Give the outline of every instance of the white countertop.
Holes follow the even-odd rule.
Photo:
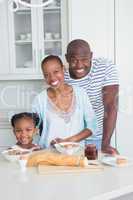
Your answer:
[[[17,163],[11,163],[6,161],[0,156],[0,187],[1,189],[0,194],[0,198],[4,200],[64,200],[103,200],[115,198],[128,193],[133,192],[133,165],[122,167],[107,167],[107,165],[103,171],[93,171],[85,173],[71,174],[42,175],[38,174],[37,169],[35,168],[29,168],[24,172],[22,172]]]

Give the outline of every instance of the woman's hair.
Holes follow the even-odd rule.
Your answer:
[[[12,128],[13,127],[15,127],[16,122],[21,119],[32,119],[35,126],[35,127],[39,125],[40,124],[40,120],[38,114],[37,113],[23,112],[24,113],[19,113],[12,116],[11,121]]]
[[[43,68],[44,64],[48,62],[49,61],[55,60],[56,61],[62,66],[60,67],[63,67],[63,63],[59,56],[54,55],[50,55],[46,57],[42,60],[41,64],[41,68]]]

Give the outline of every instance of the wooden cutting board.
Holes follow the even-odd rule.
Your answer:
[[[93,164],[89,165],[86,167],[77,167],[61,166],[50,166],[42,165],[38,165],[38,170],[39,174],[57,174],[68,173],[72,174],[73,173],[86,173],[92,171],[100,171],[104,169],[104,167],[103,166],[99,164],[100,165],[91,165]]]

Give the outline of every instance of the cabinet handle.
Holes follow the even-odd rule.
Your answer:
[[[41,48],[39,51],[39,60],[40,64],[43,58],[43,52]]]
[[[33,53],[33,71],[35,71],[36,67],[36,50],[34,48]]]

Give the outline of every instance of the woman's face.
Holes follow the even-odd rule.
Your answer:
[[[61,64],[55,59],[56,60],[51,60],[47,62],[44,63],[42,70],[43,70],[43,74],[46,80],[47,84],[51,86],[51,87],[55,89],[60,87],[63,83],[64,85],[64,73],[63,66],[61,66]]]
[[[24,145],[31,144],[33,139],[33,135],[35,134],[36,130],[35,126],[32,119],[26,118],[21,118],[23,119],[18,119],[15,124],[14,131],[14,133],[16,137],[18,143]]]

